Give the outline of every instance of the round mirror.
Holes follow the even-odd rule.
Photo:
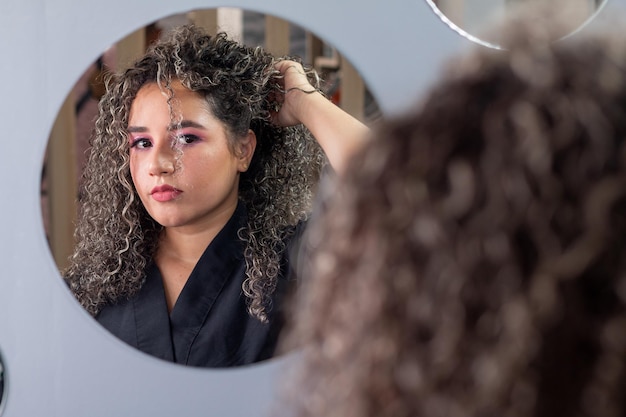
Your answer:
[[[71,264],[68,259],[86,238],[91,239],[90,247],[109,253],[124,244],[124,235],[116,242],[109,236],[108,244],[99,245],[97,240],[106,241],[98,230],[88,235],[79,231],[79,242],[74,241],[77,214],[86,194],[100,193],[102,201],[121,197],[102,184],[118,183],[123,167],[100,182],[98,190],[90,186],[88,192],[81,188],[80,179],[95,175],[93,170],[82,176],[90,149],[90,140],[98,112],[98,102],[104,94],[106,73],[119,71],[144,54],[148,47],[179,26],[192,23],[205,29],[207,33],[226,32],[229,38],[250,47],[262,46],[274,56],[299,56],[305,65],[315,69],[322,79],[320,89],[327,98],[367,125],[371,124],[380,116],[378,106],[362,78],[346,58],[323,38],[291,23],[269,15],[233,8],[193,11],[164,18],[137,30],[103,52],[78,80],[59,113],[50,136],[42,174],[41,199],[44,226],[51,251],[62,275]],[[180,287],[172,302],[169,298],[165,275],[147,246],[143,254],[142,281],[127,293],[125,277],[117,284],[123,293],[115,299],[90,312],[98,322],[129,345],[161,359],[192,366],[215,367],[244,365],[273,357],[283,318],[278,319],[269,327],[249,315],[242,294],[242,278],[230,279],[231,265],[226,263],[222,254],[211,250],[215,242],[231,242],[239,239],[240,224],[233,222],[234,215],[214,238],[196,263],[182,269]],[[142,130],[136,129],[131,105],[127,130],[144,134],[148,124],[141,122]],[[249,355],[250,348],[246,340],[262,337],[261,345],[253,347],[259,352]],[[144,203],[143,207],[135,206],[133,215],[145,217],[150,210]],[[237,254],[237,271],[245,272],[246,264],[242,253]],[[90,250],[88,256],[80,255],[84,262],[92,262],[91,258],[101,258],[97,250]],[[235,300],[239,306],[235,314],[229,301],[222,307],[224,297]],[[272,309],[281,310],[282,302],[272,302]],[[179,100],[172,86],[169,100]],[[160,221],[155,218],[149,227],[143,224],[139,228],[154,227]],[[102,229],[116,227],[108,219]],[[77,292],[71,279],[74,294],[89,291],[82,287]],[[111,220],[111,210],[101,210]],[[222,239],[225,230],[232,234]],[[164,231],[154,229],[155,236]],[[281,300],[290,294],[287,289]]]
[[[544,16],[544,20],[537,20],[532,23],[551,25],[558,19],[562,24],[558,33],[553,33],[555,40],[573,33],[585,25],[598,11],[604,4],[606,0],[552,0],[548,3],[541,0],[426,0],[438,16],[455,31],[475,42],[491,47],[496,47],[500,46],[499,23],[512,18],[521,13],[525,13],[536,7],[548,14],[555,14],[555,16]]]

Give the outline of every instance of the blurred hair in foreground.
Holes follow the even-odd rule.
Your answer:
[[[612,32],[587,31],[555,43],[543,41],[550,38],[549,25],[525,25],[526,18],[506,24],[501,51],[478,48],[452,62],[419,107],[382,124],[323,202],[324,212],[311,226],[307,249],[312,257],[302,269],[306,277],[289,343],[305,345],[285,391],[290,415],[335,417],[402,416],[436,417],[477,416],[626,416],[626,54],[624,20],[617,19]]]

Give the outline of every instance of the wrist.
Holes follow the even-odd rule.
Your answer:
[[[290,100],[292,104],[292,108],[297,118],[302,122],[304,122],[303,118],[305,118],[310,111],[310,107],[314,106],[315,101],[324,98],[320,91],[309,85],[302,88],[300,87],[295,87],[291,88],[286,92],[291,96]]]

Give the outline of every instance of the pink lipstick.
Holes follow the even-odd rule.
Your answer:
[[[151,195],[153,199],[159,202],[167,202],[176,199],[183,192],[171,186],[166,184],[167,185],[162,185],[154,187],[151,191]]]

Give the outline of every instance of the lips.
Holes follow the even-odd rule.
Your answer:
[[[153,199],[159,202],[166,202],[171,201],[177,198],[183,192],[169,185],[161,185],[153,188],[150,193]]]

